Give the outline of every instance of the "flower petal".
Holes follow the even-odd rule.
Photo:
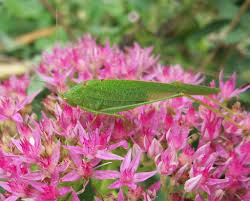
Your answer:
[[[132,150],[130,149],[127,153],[120,167],[120,171],[123,172],[127,167],[128,169],[131,161],[131,154]]]
[[[129,167],[133,170],[131,171],[134,172],[137,170],[140,160],[141,154],[141,150],[139,150],[135,157],[133,159],[129,166],[131,166]]]
[[[95,196],[94,199],[95,197],[95,201],[102,201],[102,200]]]
[[[80,201],[80,200],[74,190],[72,192],[72,201]]]
[[[51,160],[53,163],[53,164],[57,165],[59,161],[60,155],[60,142],[59,139],[55,147],[51,156]]]
[[[7,120],[8,118],[7,117],[0,114],[0,122],[3,121]]]
[[[68,181],[75,181],[80,179],[80,177],[77,172],[77,170],[74,170],[64,176],[62,179],[63,182]]]
[[[120,172],[113,170],[102,170],[104,171],[100,170],[99,170],[95,171],[95,172],[93,176],[93,178],[98,179],[111,179],[120,178]]]
[[[22,109],[25,105],[31,103],[34,98],[39,94],[41,90],[38,90],[38,91],[28,96],[23,100],[16,105],[16,111],[18,111]]]
[[[19,198],[16,196],[11,196],[6,199],[3,201],[15,201]]]
[[[146,172],[136,173],[134,176],[134,181],[137,182],[141,182],[148,179],[149,178],[153,176],[157,173],[157,171],[154,171],[150,172]]]
[[[32,181],[37,180],[43,180],[44,178],[42,171],[35,171],[37,172],[32,172],[24,175],[24,176],[21,177],[28,180],[34,180]]]
[[[197,196],[196,194],[195,201],[205,201],[201,195],[199,193]]]
[[[20,113],[15,113],[12,117],[11,116],[12,120],[18,123],[22,123],[23,121],[23,119]]]
[[[124,195],[121,188],[120,188],[117,199],[117,201],[125,201],[124,196]]]
[[[112,188],[110,189],[115,188],[119,188],[123,186],[123,185],[120,181],[120,180],[113,182],[111,185],[110,184],[108,188]]]
[[[0,187],[1,187],[5,190],[9,192],[12,192],[12,190],[9,186],[7,182],[0,181]]]
[[[68,146],[62,146],[72,152],[74,152],[76,154],[83,154],[83,149],[81,147],[77,146],[72,146],[66,145]]]
[[[62,196],[71,191],[71,188],[67,187],[61,187],[63,188],[59,188],[59,195]]]
[[[195,189],[199,187],[198,186],[202,178],[202,175],[201,174],[197,175],[197,176],[190,179],[185,182],[184,188],[186,192],[190,192]]]
[[[23,150],[21,145],[20,144],[20,140],[17,140],[13,138],[11,140],[12,142],[22,154],[23,152]]]
[[[117,155],[103,150],[99,150],[96,155],[96,157],[101,159],[108,160],[123,160],[123,159],[122,157]]]
[[[108,150],[113,150],[120,146],[121,146],[125,149],[129,148],[128,147],[128,144],[126,140],[123,140],[119,142],[111,145],[109,146]]]
[[[69,153],[70,157],[73,161],[77,168],[78,167],[82,164],[82,157],[81,159],[80,155],[76,154],[75,152],[70,149],[69,148]]]

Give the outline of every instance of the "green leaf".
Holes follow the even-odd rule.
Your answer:
[[[40,76],[36,75],[32,78],[32,80],[29,86],[28,85],[27,94],[29,95],[35,93],[36,91],[45,89],[44,82],[44,81]]]
[[[106,12],[110,15],[114,17],[117,17],[118,19],[118,20],[124,16],[125,14],[125,8],[123,4],[125,3],[122,1],[105,1],[104,5],[105,11]]]
[[[224,19],[219,19],[221,20],[217,20],[213,21],[205,26],[205,27],[199,29],[192,33],[190,37],[194,40],[194,39],[199,40],[206,36],[207,35],[216,31],[218,31],[230,22],[230,20]]]
[[[22,14],[22,8],[21,10],[22,5],[21,7],[22,2],[18,0],[6,0],[8,1],[4,1],[3,7],[4,6],[9,16],[12,15],[17,16],[21,16]]]
[[[241,17],[240,22],[241,26],[245,29],[246,33],[247,31],[250,35],[250,13],[249,12],[245,12],[247,13],[243,13],[245,14]]]
[[[250,110],[250,98],[249,100],[250,95],[250,91],[248,88],[248,90],[240,94],[239,95],[239,99],[241,103],[242,107],[248,111]]]
[[[40,120],[42,116],[41,111],[44,106],[42,103],[42,100],[51,92],[46,88],[44,87],[42,82],[35,80],[33,80],[31,84],[29,86],[27,90],[28,92],[26,93],[31,94],[39,90],[42,90],[35,98],[32,102],[31,104],[33,108],[33,112],[37,115],[38,119],[37,117],[38,122]],[[38,76],[37,77],[38,79]]]
[[[39,15],[37,14],[41,12],[43,8],[39,1],[29,0],[6,0],[8,1],[4,1],[4,5],[7,7],[8,11],[9,14],[17,17],[26,18],[33,18],[38,16]]]
[[[16,49],[17,47],[13,40],[5,33],[0,31],[0,42],[3,44],[1,44],[4,48],[6,51],[12,51]],[[0,52],[1,50],[1,45],[0,47]]]
[[[95,193],[91,186],[91,182],[93,181],[89,181],[88,185],[86,187],[84,192],[78,196],[81,201],[93,201],[94,199]],[[98,188],[97,188],[98,190],[100,189]]]
[[[217,9],[218,10],[221,17],[225,19],[230,19],[230,20],[236,16],[239,10],[239,9],[234,3],[234,1],[226,0],[214,0],[214,5]]]
[[[95,1],[90,0],[86,1],[87,3],[88,4],[84,4],[87,6],[86,11],[86,15],[88,16],[88,20],[92,21],[91,22],[91,24],[99,24],[101,23],[100,19],[102,19],[105,14],[104,5],[103,1]]]
[[[130,0],[128,1],[132,8],[133,9],[135,9],[139,11],[140,12],[147,12],[149,10],[152,3],[150,0]]]
[[[4,194],[5,192],[5,191],[0,185],[0,194]]]
[[[239,28],[235,30],[230,33],[229,34],[227,37],[222,40],[224,42],[228,44],[231,44],[239,42],[246,38],[249,34],[242,29],[240,28]]]

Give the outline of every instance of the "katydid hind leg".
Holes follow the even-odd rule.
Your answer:
[[[184,96],[184,94],[183,93],[180,93],[170,96],[162,98],[149,101],[147,101],[139,103],[129,105],[119,106],[107,108],[100,110],[100,112],[109,113],[113,113],[125,111],[136,108],[137,107],[144,105],[153,103],[166,100],[169,99],[176,98]]]
[[[88,124],[87,131],[89,130],[89,129],[95,121],[97,119],[98,115],[99,114],[95,114],[94,118],[92,120],[89,125]]]
[[[118,114],[107,113],[93,110],[80,106],[82,107],[79,108],[85,111],[89,112],[95,115],[95,116],[90,123],[87,128],[87,132],[89,129],[95,121],[97,118],[99,114],[107,115],[109,116],[118,117],[123,119],[127,119],[123,116]]]
[[[107,112],[93,110],[82,106],[80,106],[80,110],[81,109],[85,111],[89,112],[96,115],[101,114],[111,116],[123,118],[123,116],[118,114],[115,114]]]
[[[210,106],[205,103],[204,103],[201,101],[187,94],[185,94],[185,98],[186,97],[196,102],[201,105],[202,105],[207,108],[214,112],[222,117],[226,120],[237,126],[238,128],[242,128],[243,127],[236,122],[226,115],[225,115],[217,109],[214,108]]]
[[[234,111],[233,111],[226,106],[222,103],[218,102],[220,101],[214,100],[215,99],[208,97],[210,96],[205,95],[206,98],[214,103],[218,105],[225,110],[232,116],[234,115]]]

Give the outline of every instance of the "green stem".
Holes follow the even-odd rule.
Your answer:
[[[168,176],[166,176],[162,175],[161,177],[161,181],[163,193],[166,201],[168,200],[168,194],[169,194],[166,181],[167,181]]]

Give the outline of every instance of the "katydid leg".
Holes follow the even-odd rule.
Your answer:
[[[223,117],[223,118],[237,126],[237,127],[242,128],[242,126],[237,123],[227,116],[223,114],[223,113],[216,109],[210,106],[195,98],[189,95],[185,94],[184,95],[184,96],[200,104],[201,105],[202,105],[214,112]]]

